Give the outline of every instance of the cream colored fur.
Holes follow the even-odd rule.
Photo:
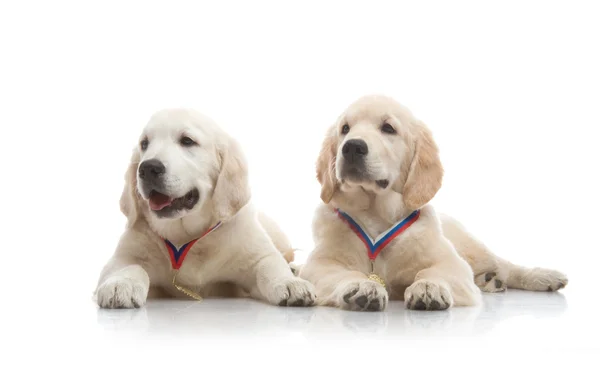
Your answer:
[[[389,298],[404,300],[408,308],[434,310],[457,306],[470,306],[478,304],[481,298],[480,290],[492,292],[501,291],[507,287],[530,290],[555,291],[567,285],[567,279],[562,273],[545,269],[529,269],[514,265],[496,256],[462,227],[456,220],[444,215],[439,216],[429,202],[436,194],[442,183],[443,171],[437,147],[428,128],[413,116],[410,111],[392,99],[384,96],[373,95],[363,97],[351,104],[327,132],[317,163],[317,177],[322,186],[321,197],[323,202],[316,211],[313,226],[315,246],[306,263],[300,269],[299,276],[315,284],[319,304],[354,310],[384,310]],[[421,209],[420,218],[385,248],[374,261],[374,272],[385,281],[387,288],[369,279],[370,265],[365,246],[335,212],[335,207],[343,210],[364,226],[373,238],[416,209]],[[367,179],[346,178],[340,171],[344,165],[342,146],[350,139],[364,140],[369,149],[366,159]],[[383,133],[382,124],[387,122],[396,130],[395,134]],[[389,185],[384,188],[375,182],[389,180]],[[346,135],[341,132],[346,123],[350,129]]]
[[[315,302],[314,285],[293,275],[288,263],[293,260],[293,251],[288,239],[274,221],[256,210],[251,202],[246,162],[238,144],[211,120],[195,111],[180,109],[159,111],[152,116],[140,138],[148,138],[150,145],[146,151],[135,148],[125,176],[125,185],[120,203],[122,211],[128,218],[127,226],[112,257],[101,272],[95,295],[98,305],[104,308],[132,308],[144,305],[149,293],[166,296],[189,298],[174,288],[171,281],[175,273],[171,266],[168,253],[162,238],[166,238],[178,246],[198,237],[219,221],[223,222],[222,226],[198,241],[190,250],[178,274],[177,282],[205,297],[252,297],[275,305],[296,306],[309,306]],[[138,188],[138,164],[150,158],[161,160],[167,166],[166,179],[170,191],[182,195],[196,187],[200,192],[200,199],[194,208],[171,218],[159,218],[151,209]],[[184,133],[200,145],[184,149],[177,142]]]

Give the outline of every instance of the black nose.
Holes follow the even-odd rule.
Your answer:
[[[161,177],[165,173],[166,169],[163,163],[156,159],[151,159],[145,161],[140,164],[139,169],[139,177],[142,179],[155,179]]]
[[[353,139],[346,142],[342,148],[342,153],[345,159],[351,162],[355,162],[359,160],[362,160],[365,155],[368,154],[368,147],[365,141],[358,139]]]

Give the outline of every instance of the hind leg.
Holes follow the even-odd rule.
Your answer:
[[[292,262],[289,263],[290,269],[294,275],[294,276],[298,276],[302,267],[303,266]]]
[[[507,287],[506,278],[503,279],[498,272],[494,271],[489,271],[476,275],[475,276],[475,282],[478,287],[483,291],[492,293],[505,291]]]
[[[568,279],[566,275],[558,271],[542,268],[528,268],[521,266],[515,265],[499,258],[500,264],[508,268],[509,275],[507,284],[509,288],[520,289],[532,291],[557,291],[565,287],[568,283]]]
[[[265,213],[259,212],[258,215],[259,222],[264,229],[267,233],[269,237],[277,249],[283,256],[285,260],[289,263],[294,262],[294,250],[288,237],[281,228],[272,218],[268,217]],[[294,267],[291,271],[294,272]]]
[[[461,257],[467,261],[473,270],[477,286],[484,292],[500,292],[510,288],[534,291],[556,291],[566,286],[568,282],[566,275],[557,271],[543,268],[528,268],[516,265],[495,255],[480,241],[473,236],[456,220],[446,215],[440,215],[444,236],[450,240]]]
[[[508,272],[502,269],[498,259],[487,247],[477,240],[456,220],[446,215],[440,214],[444,236],[449,239],[460,256],[470,265],[473,272],[476,285],[484,292],[501,292],[506,290],[507,286]]]

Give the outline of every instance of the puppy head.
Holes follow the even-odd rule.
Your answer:
[[[185,109],[166,109],[153,114],[140,136],[138,146],[134,149],[131,161],[126,174],[126,181],[121,200],[121,210],[128,217],[130,225],[134,223],[142,209],[153,217],[175,219],[200,211],[208,202],[212,207],[212,212],[215,219],[224,220],[232,216],[250,200],[250,194],[246,164],[243,154],[237,143],[220,129],[213,121],[197,112]]]
[[[328,204],[340,189],[351,193],[356,187],[378,195],[390,188],[402,195],[402,200],[405,207],[411,209],[420,208],[432,199],[441,186],[443,170],[438,153],[438,149],[428,128],[422,123],[414,118],[410,111],[389,97],[377,95],[363,97],[352,103],[328,131],[317,162],[317,176],[322,186],[321,199]]]

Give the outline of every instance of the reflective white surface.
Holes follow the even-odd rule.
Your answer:
[[[97,325],[99,337],[112,342],[127,342],[138,351],[137,343],[151,341],[176,353],[193,355],[211,363],[210,370],[245,379],[237,371],[257,372],[265,367],[299,368],[293,372],[295,381],[325,378],[331,382],[357,383],[362,377],[366,383],[372,383],[372,371],[387,382],[401,377],[405,382],[426,375],[426,380],[441,379],[461,368],[473,377],[490,372],[501,372],[498,368],[509,367],[523,382],[526,378],[549,385],[568,382],[572,371],[580,367],[582,373],[591,372],[598,358],[599,338],[595,331],[595,323],[586,318],[585,302],[568,303],[570,291],[566,289],[563,293],[537,293],[518,291],[484,295],[484,305],[474,308],[457,308],[440,312],[408,311],[401,302],[392,302],[387,310],[381,313],[349,312],[325,307],[305,308],[284,308],[266,305],[252,300],[152,301],[141,310],[95,310],[95,319],[89,322],[90,326]],[[152,344],[145,354],[164,353]],[[508,380],[503,376],[486,384],[499,385]],[[400,376],[406,372],[417,372],[407,376]],[[574,362],[565,368],[566,362]],[[468,381],[477,384],[473,378]]]
[[[188,382],[199,368],[202,374],[240,383],[259,380],[265,385],[318,383],[322,384],[359,385],[385,383],[415,383],[461,381],[461,385],[479,385],[487,378],[486,385],[505,385],[517,377],[520,383],[542,383],[546,386],[571,383],[577,371],[578,378],[593,372],[599,359],[600,342],[593,316],[588,311],[588,299],[575,288],[559,293],[538,293],[510,290],[506,293],[484,294],[484,305],[473,308],[456,308],[441,312],[408,311],[401,302],[392,302],[383,313],[351,312],[322,307],[306,308],[286,308],[271,306],[252,300],[206,300],[202,302],[161,300],[151,301],[140,310],[94,310],[89,315],[88,328],[94,329],[103,346],[117,348],[115,356],[129,358],[128,353],[135,353],[145,370],[152,363],[149,380],[156,382],[153,375],[160,375],[167,357],[176,356],[181,367],[172,376]]]
[[[600,359],[600,340],[593,294],[577,285],[570,285],[560,293],[536,293],[510,290],[506,293],[485,294],[483,306],[434,312],[406,310],[401,302],[391,302],[386,312],[349,312],[325,307],[299,308],[278,307],[247,299],[194,301],[152,300],[144,307],[136,310],[101,310],[87,297],[65,297],[65,302],[33,302],[7,315],[2,341],[2,351],[7,359],[0,374],[0,385],[44,385],[50,382],[59,382],[63,385],[114,386],[244,385],[257,383],[261,386],[324,385],[415,384],[420,385],[447,384],[499,386],[532,384],[546,386],[574,384],[576,380],[592,382]]]
[[[542,339],[546,332],[568,320],[570,314],[567,299],[562,293],[528,292],[512,290],[505,293],[484,294],[484,305],[479,307],[461,308],[432,312],[406,310],[402,302],[391,302],[387,310],[381,313],[373,312],[353,312],[324,307],[300,308],[286,308],[267,305],[257,301],[244,299],[230,299],[226,300],[206,299],[201,302],[173,300],[151,300],[144,308],[133,310],[113,310],[97,309],[96,321],[106,334],[114,337],[133,334],[148,336],[199,337],[216,337],[278,336],[300,335],[307,339],[363,337],[369,339],[381,337],[392,339],[428,339],[446,337],[467,336],[485,338],[502,337],[512,332],[517,322],[522,332],[529,332],[527,340]]]

